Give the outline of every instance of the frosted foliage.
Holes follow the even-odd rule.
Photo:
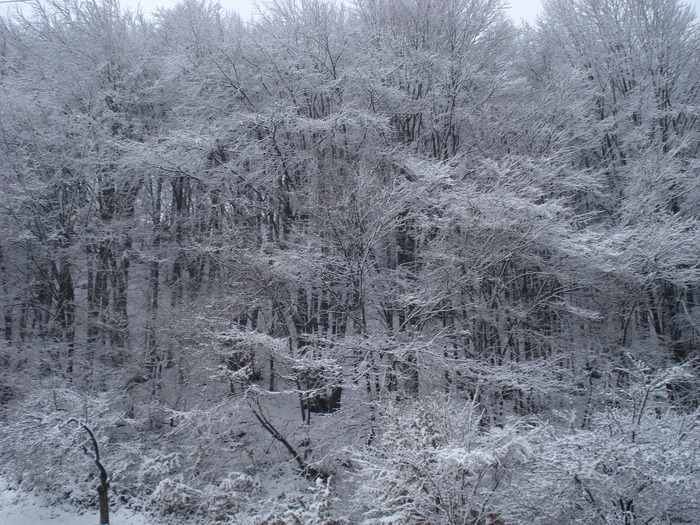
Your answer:
[[[536,459],[512,496],[519,522],[546,523],[614,522],[619,523],[696,523],[700,518],[700,509],[697,498],[700,486],[696,465],[699,458],[700,433],[696,421],[696,415],[682,415],[650,411],[637,426],[633,421],[635,415],[625,410],[613,410],[595,419],[595,430],[562,433],[553,427],[544,428],[533,443]]]
[[[361,468],[359,475],[361,500],[364,504],[363,522],[368,524],[389,523],[443,523],[488,522],[497,521],[502,502],[498,487],[508,479],[513,468],[529,459],[530,453],[528,444],[519,437],[515,428],[508,426],[498,431],[489,432],[479,427],[480,414],[475,404],[462,405],[446,401],[422,402],[413,407],[391,408],[385,418],[385,430],[377,444],[359,452],[356,460]]]
[[[299,524],[320,525],[347,525],[351,523],[346,518],[336,517],[335,505],[339,499],[331,492],[332,480],[317,479],[314,483],[310,484],[306,490],[297,491],[292,490],[287,494],[275,500],[269,500],[263,503],[265,509],[272,509],[260,513],[255,517],[249,516],[240,520],[246,525],[295,525]]]
[[[197,513],[197,503],[201,501],[202,497],[200,491],[194,489],[180,482],[167,478],[159,483],[151,497],[153,502],[162,509],[165,514],[175,513]]]

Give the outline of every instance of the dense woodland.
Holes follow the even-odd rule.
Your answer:
[[[168,523],[321,524],[700,523],[700,227],[700,31],[693,9],[678,0],[547,0],[537,25],[518,27],[505,14],[503,0],[355,0],[351,6],[324,0],[269,0],[250,23],[206,0],[188,0],[148,18],[119,6],[117,0],[48,0],[0,17],[0,449],[5,479],[60,502],[95,509],[99,499],[154,512]]]

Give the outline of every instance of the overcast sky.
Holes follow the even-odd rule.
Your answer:
[[[509,12],[515,20],[520,20],[521,17],[529,21],[534,21],[536,14],[541,10],[541,0],[511,0]],[[255,0],[218,0],[223,8],[239,12],[245,18],[250,17],[254,11]],[[179,0],[121,0],[122,4],[135,7],[139,2],[145,14],[153,12],[158,7],[169,7],[176,4]]]
[[[528,22],[534,22],[536,17],[540,12],[542,8],[542,0],[509,0],[509,5],[508,14],[517,22],[524,20]],[[133,9],[139,4],[145,14],[149,15],[155,11],[158,7],[172,7],[180,0],[121,0],[122,6],[127,6]],[[238,12],[245,18],[249,18],[255,11],[255,4],[256,0],[218,0],[223,8]],[[40,0],[0,0],[0,14],[11,6],[18,5],[13,2],[21,2],[42,1]],[[695,12],[700,14],[700,0],[686,0],[695,7]]]
[[[523,19],[529,22],[533,22],[542,9],[542,0],[510,0],[508,12],[515,21],[519,21]],[[239,12],[245,18],[249,18],[254,11],[255,0],[218,0],[223,8],[233,10]],[[153,12],[158,7],[169,7],[176,4],[179,0],[121,0],[123,5],[128,5],[134,7],[139,3],[146,14]],[[696,12],[700,12],[700,0],[690,0],[690,3],[695,6]]]
[[[508,12],[515,21],[519,21],[522,19],[529,22],[533,22],[541,10],[542,0],[510,0]],[[180,0],[121,0],[121,5],[133,8],[140,5],[144,13],[149,15],[159,7],[172,7]],[[255,0],[218,0],[222,7],[226,9],[236,11],[241,14],[244,18],[249,18],[255,11]],[[4,3],[9,1],[7,0],[0,0],[0,12],[15,3]],[[700,0],[687,0],[696,8],[696,13],[700,13]],[[31,0],[9,0],[10,2],[21,1],[33,1]]]

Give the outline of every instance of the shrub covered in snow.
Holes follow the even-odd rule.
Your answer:
[[[433,400],[415,404],[412,408],[393,406],[384,417],[385,431],[376,444],[357,451],[355,461],[360,465],[358,502],[364,523],[371,524],[387,523],[448,524],[497,521],[502,503],[499,490],[507,481],[516,465],[526,461],[530,453],[529,447],[519,435],[515,425],[489,431],[480,427],[477,406],[471,403],[461,406],[448,400]]]
[[[638,421],[633,411],[616,409],[595,416],[590,429],[572,429],[565,431],[548,423],[531,436],[534,451],[533,461],[529,463],[518,484],[511,489],[510,521],[522,523],[700,523],[700,473],[697,466],[700,459],[700,431],[697,414],[684,414],[669,410],[649,413]]]

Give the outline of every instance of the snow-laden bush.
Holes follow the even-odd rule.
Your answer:
[[[507,483],[514,467],[528,460],[530,452],[529,446],[513,425],[487,432],[479,426],[480,415],[475,404],[460,406],[446,400],[434,400],[419,403],[412,407],[391,407],[384,417],[383,426],[385,430],[376,444],[357,451],[355,461],[360,465],[357,501],[362,513],[362,522],[368,524],[435,524],[498,523],[501,503],[500,490]]]
[[[249,509],[252,498],[258,495],[260,490],[260,482],[254,477],[244,473],[232,472],[216,486],[208,489],[205,494],[207,515],[216,522],[236,523],[239,515]]]
[[[181,454],[176,452],[167,453],[163,453],[159,455],[153,455],[153,451],[144,451],[141,458],[140,467],[137,471],[137,479],[140,484],[153,485],[159,483],[164,479],[177,473],[183,471],[182,464],[183,460]]]
[[[685,414],[668,409],[661,411],[654,409],[638,420],[638,414],[628,409],[612,409],[608,412],[595,414],[590,429],[565,431],[550,424],[544,425],[533,441],[534,455],[512,496],[511,522],[530,523],[617,523],[623,524],[646,523],[700,523],[700,428],[698,424],[699,413]]]
[[[253,514],[239,518],[236,522],[247,525],[346,525],[350,522],[345,518],[337,516],[336,504],[339,499],[333,494],[331,479],[317,478],[314,483],[300,490],[293,490],[280,496],[280,497],[262,502],[261,507],[264,511],[260,513],[259,509]]]
[[[166,478],[159,483],[151,497],[152,502],[163,512],[167,514],[175,513],[180,515],[197,514],[200,510],[201,504],[204,499],[202,492],[192,487],[177,479]]]

